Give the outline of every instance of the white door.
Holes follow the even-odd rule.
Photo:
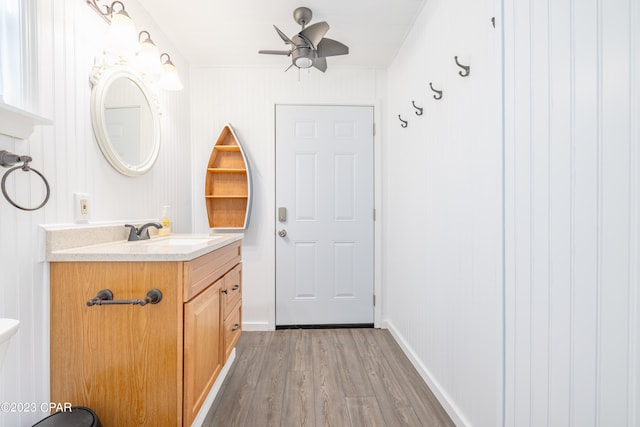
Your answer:
[[[373,295],[374,289],[374,231],[373,108],[348,106],[296,106],[278,105],[276,112],[276,325],[327,325],[372,324],[374,319]]]

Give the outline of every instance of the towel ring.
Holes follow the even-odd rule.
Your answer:
[[[30,167],[29,163],[32,159],[28,156],[16,156],[3,150],[4,151],[0,151],[0,165],[7,167],[7,166],[22,161],[22,165],[12,167],[3,175],[0,186],[3,194],[9,203],[20,210],[29,211],[34,211],[41,208],[48,202],[50,195],[50,187],[48,182],[42,173]],[[32,171],[38,175],[44,182],[46,189],[46,195],[43,201],[38,206],[31,208],[26,208],[17,204],[16,202],[11,199],[6,190],[6,181],[8,176],[17,169],[21,169],[26,172]]]

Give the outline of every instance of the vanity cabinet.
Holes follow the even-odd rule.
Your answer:
[[[204,402],[241,333],[241,294],[242,284],[241,241],[236,241],[190,261],[54,262],[50,263],[51,306],[51,401],[93,408],[104,426],[190,426]],[[110,289],[114,300],[140,300],[153,288],[161,290],[162,298],[157,304],[135,305],[86,305],[103,289]]]

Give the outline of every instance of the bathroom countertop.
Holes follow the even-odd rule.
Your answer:
[[[242,233],[215,233],[213,234],[173,234],[167,237],[152,237],[151,239],[131,242],[124,240],[65,249],[48,251],[45,258],[50,262],[92,262],[153,261],[159,262],[164,261],[189,261],[244,238]]]

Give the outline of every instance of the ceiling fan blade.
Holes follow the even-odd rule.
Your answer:
[[[278,34],[286,44],[296,45],[295,44],[286,34],[285,34],[274,25],[274,27]]]
[[[316,48],[324,36],[328,31],[330,27],[326,22],[322,21],[322,22],[315,23],[303,29],[299,34],[311,43],[314,48]]]
[[[349,53],[349,47],[339,42],[332,39],[327,38],[323,38],[319,43],[317,49],[317,57],[326,57],[331,56],[344,55]]]
[[[273,50],[259,50],[258,53],[263,54],[285,55],[288,56],[291,54],[291,51]]]
[[[323,72],[325,72],[327,68],[327,63],[326,58],[322,57],[319,57],[313,60],[313,66]]]

